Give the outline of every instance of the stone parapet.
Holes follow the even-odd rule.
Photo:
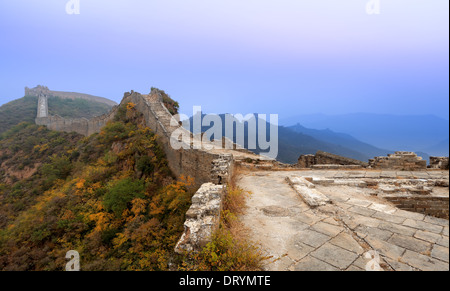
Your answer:
[[[222,209],[222,204],[225,188],[223,185],[215,185],[212,183],[204,183],[192,198],[192,204],[186,214],[186,220],[184,226],[184,232],[175,248],[175,252],[182,254],[186,252],[195,252],[200,251],[210,241],[212,236],[219,226],[220,216]]]

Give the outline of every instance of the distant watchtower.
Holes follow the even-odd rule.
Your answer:
[[[48,117],[48,98],[46,94],[40,93],[38,97],[38,105],[37,114],[37,118],[41,118]]]

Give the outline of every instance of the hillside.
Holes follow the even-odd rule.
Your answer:
[[[168,262],[174,258],[173,249],[183,230],[183,224],[193,191],[190,186],[192,181],[180,179],[176,182],[168,167],[165,154],[156,141],[156,136],[144,124],[142,115],[135,110],[130,102],[126,107],[121,107],[113,122],[109,123],[100,133],[84,138],[76,134],[54,132],[32,124],[24,123],[9,130],[0,142],[1,177],[0,182],[0,270],[62,270],[66,264],[65,253],[72,249],[79,250],[83,261],[83,270],[168,270]]]
[[[369,158],[369,156],[356,150],[337,144],[321,140],[306,134],[296,132],[291,129],[283,127],[279,127],[279,155],[278,160],[287,163],[296,163],[300,155],[310,154],[314,154],[319,150],[350,158],[367,162]]]
[[[54,115],[59,115],[68,118],[90,118],[104,114],[111,110],[112,106],[107,104],[83,99],[72,99],[56,97],[49,97],[49,114]],[[0,107],[0,134],[6,131],[13,126],[18,124],[21,122],[28,122],[33,123],[36,117],[37,109],[38,97],[32,96],[26,96],[24,97],[5,104]]]

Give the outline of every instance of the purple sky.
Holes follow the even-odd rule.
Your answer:
[[[356,112],[411,114],[434,114],[447,119],[449,114],[449,0],[381,0],[381,15],[367,15],[365,7],[368,0],[159,0],[80,0],[80,15],[67,15],[65,9],[67,0],[1,0],[0,5],[0,104],[22,97],[24,86],[46,85],[52,90],[81,92],[106,97],[119,102],[125,91],[149,92],[151,85],[163,89],[182,104],[182,111],[189,114],[193,105],[201,105],[204,112],[219,113],[278,113],[281,118],[295,115],[316,113],[337,114]]]

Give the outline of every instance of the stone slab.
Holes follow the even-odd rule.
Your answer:
[[[289,176],[285,178],[288,183],[300,196],[310,207],[314,208],[320,206],[326,205],[326,204],[331,202],[330,199],[316,189],[308,187],[304,182],[301,177]]]
[[[393,244],[404,248],[418,253],[424,253],[429,252],[431,248],[431,243],[427,242],[410,237],[404,236],[398,234],[394,234],[389,240],[388,242]]]
[[[401,260],[402,262],[407,264],[417,269],[424,271],[449,271],[449,264],[433,258],[411,251],[407,250],[403,256]]]
[[[358,254],[349,251],[329,243],[327,243],[315,251],[311,253],[311,257],[312,256],[334,266],[342,270],[346,269],[358,258]]]
[[[305,257],[307,258],[302,259],[299,263],[294,266],[294,270],[297,271],[339,271],[339,269],[329,264],[310,256]]]

